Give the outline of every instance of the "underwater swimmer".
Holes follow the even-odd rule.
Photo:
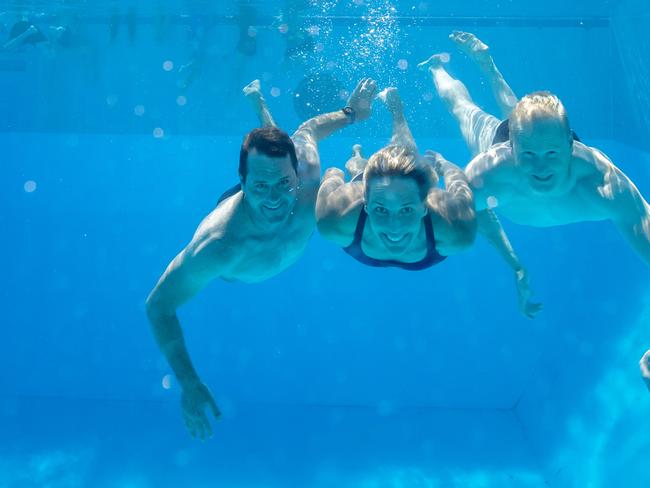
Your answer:
[[[649,391],[650,391],[650,350],[648,350],[643,356],[640,361],[640,369],[642,377]]]
[[[393,117],[393,135],[390,144],[371,156],[367,162],[362,158],[359,147],[355,146],[352,159],[345,165],[353,179],[346,183],[343,172],[337,168],[331,168],[326,171],[319,191],[316,210],[319,231],[326,238],[338,244],[355,259],[366,265],[380,267],[397,267],[408,270],[421,270],[437,264],[448,256],[462,251],[473,243],[476,230],[473,197],[463,171],[434,152],[428,152],[426,158],[418,158],[415,144],[403,114],[402,102],[396,89],[390,88],[380,94]],[[439,175],[445,179],[445,191],[435,187]]]
[[[290,139],[284,132],[262,120],[265,127],[251,131],[246,137],[241,147],[239,169],[240,187],[231,190],[200,224],[191,241],[170,263],[146,301],[146,311],[157,342],[181,385],[181,402],[184,421],[192,436],[204,439],[213,434],[206,410],[218,418],[220,413],[213,396],[194,368],[185,344],[181,327],[176,311],[215,278],[252,283],[268,279],[285,270],[301,256],[315,227],[314,211],[320,176],[318,142],[335,131],[350,124],[350,112],[354,113],[358,121],[370,116],[370,106],[375,88],[374,80],[363,79],[348,99],[348,109],[318,116],[303,123]],[[259,83],[247,86],[247,96],[257,104],[258,115],[265,110],[263,98],[251,92],[259,89]]]
[[[24,19],[12,25],[8,39],[2,46],[2,50],[10,50],[15,49],[21,46],[30,44],[35,45],[41,43],[46,42],[47,38],[43,34],[38,27],[37,27]]]
[[[472,100],[465,86],[458,80],[452,78],[444,68],[449,56],[435,55],[419,66],[429,70],[439,94],[459,123],[464,138],[474,157],[465,170],[475,196],[479,229],[497,249],[515,272],[520,296],[520,307],[527,316],[532,317],[540,310],[541,305],[531,303],[527,275],[491,207],[498,206],[498,212],[518,224],[540,227],[563,225],[584,221],[608,220],[613,222],[619,231],[645,262],[650,265],[650,207],[633,183],[601,152],[580,142],[571,130],[565,108],[558,97],[548,92],[538,92],[527,95],[513,105],[516,98],[497,70],[485,44],[471,34],[455,32],[450,37],[482,67],[495,91],[502,90],[500,105],[505,117],[509,117],[508,127],[499,119],[483,111]]]

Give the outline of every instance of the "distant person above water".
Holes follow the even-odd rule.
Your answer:
[[[647,350],[643,356],[640,361],[640,371],[643,379],[649,391],[650,391],[650,350]]]
[[[319,141],[356,120],[363,120],[369,116],[371,98],[374,93],[370,88],[370,80],[361,80],[347,102],[348,110],[321,115],[304,122],[291,137],[276,127],[260,91],[259,82],[255,81],[245,88],[245,94],[253,102],[263,127],[252,131],[246,136],[240,150],[239,169],[240,184],[225,193],[217,205],[200,224],[189,244],[173,259],[147,299],[147,312],[157,343],[166,357],[182,388],[181,401],[185,424],[192,435],[203,439],[212,434],[206,408],[217,418],[220,414],[212,395],[195,370],[185,345],[181,327],[176,311],[215,278],[252,283],[268,279],[285,270],[301,257],[315,228],[315,205],[320,179]]]
[[[346,165],[352,179],[346,182],[343,171],[333,167],[326,171],[318,196],[317,207],[317,220],[320,233],[326,238],[338,244],[355,259],[366,265],[378,267],[397,267],[408,270],[421,270],[441,262],[446,256],[458,253],[473,243],[476,230],[473,198],[465,175],[460,169],[437,154],[430,152],[423,158],[418,155],[416,146],[404,116],[402,103],[396,88],[389,88],[379,95],[392,114],[393,134],[390,144],[371,156],[367,162],[361,156],[360,149],[356,147],[352,158]],[[446,189],[435,188],[439,176],[444,179]]]
[[[503,120],[485,112],[475,104],[463,83],[451,77],[444,67],[450,55],[438,54],[420,64],[420,68],[429,70],[438,93],[460,125],[461,132],[474,157],[465,170],[475,196],[479,229],[498,250],[515,272],[523,311],[532,318],[540,307],[528,301],[530,294],[527,276],[492,208],[516,223],[539,227],[563,225],[583,221],[610,220],[646,263],[650,265],[650,207],[633,183],[600,151],[581,142],[571,128],[565,108],[558,97],[548,92],[535,92],[518,100],[496,67],[486,45],[471,33],[454,32],[450,37],[462,51],[478,64],[493,90],[501,108]]]

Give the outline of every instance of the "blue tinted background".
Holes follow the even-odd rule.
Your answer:
[[[215,282],[179,312],[189,349],[202,378],[212,389],[224,414],[210,442],[191,441],[181,422],[177,383],[164,390],[161,379],[171,372],[154,344],[144,314],[144,299],[171,258],[187,243],[198,223],[235,179],[241,136],[258,124],[239,89],[259,77],[276,121],[290,132],[301,122],[293,107],[297,85],[307,72],[327,77],[317,104],[323,111],[344,103],[338,95],[366,75],[400,89],[419,149],[434,148],[462,166],[469,158],[454,122],[436,96],[430,80],[414,66],[435,51],[451,52],[450,72],[464,81],[477,102],[492,112],[497,109],[477,69],[445,38],[453,28],[470,29],[489,44],[500,68],[518,95],[538,89],[552,89],[565,101],[573,126],[586,143],[601,148],[648,195],[650,183],[646,113],[649,48],[643,34],[650,12],[639,2],[545,2],[541,4],[466,2],[455,4],[368,2],[324,2],[301,11],[302,27],[312,27],[317,48],[301,61],[285,61],[280,3],[257,4],[257,54],[249,58],[236,55],[238,5],[211,6],[206,3],[138,5],[134,11],[135,38],[128,38],[129,4],[29,6],[30,19],[43,28],[64,23],[74,26],[75,42],[67,48],[27,47],[0,57],[2,169],[0,209],[5,264],[0,279],[4,334],[0,346],[0,486],[140,486],[498,487],[645,486],[650,479],[644,458],[650,443],[646,417],[650,401],[638,374],[637,360],[649,345],[648,270],[608,222],[538,230],[504,223],[546,308],[534,322],[519,317],[512,274],[481,237],[468,252],[422,273],[362,267],[316,234],[302,260],[283,274],[258,285]],[[321,144],[322,166],[343,165],[353,144],[361,141],[366,155],[382,146],[391,134],[386,110],[378,105],[371,121],[342,130]],[[178,86],[200,32],[205,32],[202,70],[189,88]],[[11,7],[1,16],[6,36],[20,9]],[[113,42],[108,34],[113,15],[120,19]],[[169,15],[169,25],[157,27],[161,14]],[[35,192],[24,191],[28,180],[37,183]]]

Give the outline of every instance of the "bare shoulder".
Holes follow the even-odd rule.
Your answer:
[[[209,214],[200,224],[190,242],[169,264],[147,300],[148,309],[153,313],[168,313],[187,301],[212,280],[220,277],[229,270],[228,264],[232,257],[232,248],[227,237],[226,228],[219,218],[223,204]]]
[[[447,192],[436,187],[429,194],[427,199],[429,214],[434,230],[437,250],[444,255],[450,255],[458,253],[473,244],[477,230],[475,206],[470,203],[463,204],[449,198]]]
[[[576,180],[576,190],[584,198],[596,204],[609,212],[611,217],[615,217],[619,210],[637,204],[642,198],[634,183],[601,151],[595,148],[576,142],[574,146],[574,168]]]
[[[331,189],[327,189],[326,182],[321,188],[318,197],[316,218],[319,231],[325,238],[333,241],[340,245],[345,246],[349,245],[353,238],[358,218],[364,204],[363,199],[363,184],[359,182],[349,182]]]
[[[302,183],[306,187],[317,187],[320,180],[320,161],[317,144],[309,132],[299,129],[290,137],[294,143],[298,165],[298,173]]]
[[[235,247],[232,243],[240,242],[244,237],[241,231],[242,226],[237,224],[241,202],[241,196],[235,196],[217,207],[204,218],[197,228],[190,242],[184,251],[186,258],[198,259],[204,264],[210,264],[218,266],[229,260],[230,255]]]
[[[487,204],[487,198],[494,195],[501,201],[506,201],[508,196],[509,188],[516,187],[519,176],[516,169],[511,147],[509,143],[501,143],[493,146],[488,150],[476,156],[467,166],[465,170],[471,189],[474,193],[477,209],[481,211]]]
[[[509,143],[502,143],[493,146],[473,158],[468,164],[464,170],[470,181],[487,177],[492,178],[502,178],[509,173],[514,166],[514,160],[511,147]]]

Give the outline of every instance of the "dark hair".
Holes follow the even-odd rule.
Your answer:
[[[434,184],[433,172],[431,168],[423,164],[419,161],[416,153],[406,147],[398,145],[390,145],[381,149],[370,157],[364,171],[365,197],[366,203],[369,198],[369,184],[372,179],[376,177],[383,177],[387,176],[411,178],[416,182],[420,193],[420,197],[423,201],[427,196],[429,191]]]
[[[263,127],[254,129],[247,134],[243,142],[240,150],[239,167],[239,173],[240,177],[244,182],[247,175],[247,162],[249,152],[253,149],[269,157],[275,158],[279,158],[290,155],[292,165],[297,174],[298,163],[295,148],[293,142],[287,133],[275,127]]]

